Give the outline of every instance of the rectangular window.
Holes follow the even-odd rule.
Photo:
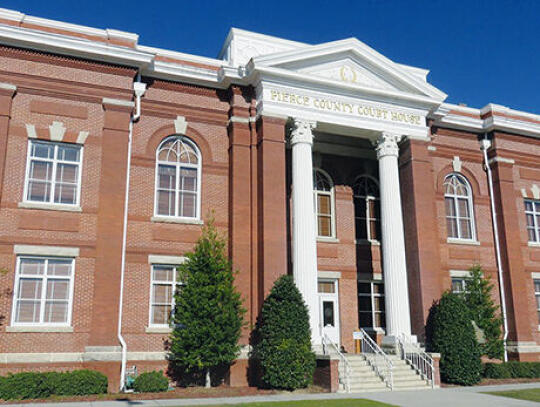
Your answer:
[[[384,283],[377,281],[365,282],[358,282],[358,298],[359,324],[360,328],[385,328],[385,313],[384,290]]]
[[[82,147],[78,145],[43,141],[30,140],[28,154],[24,201],[74,205],[78,205],[79,201],[81,170]]]
[[[452,292],[455,293],[462,293],[466,292],[466,278],[460,277],[452,277],[451,281],[452,287]]]
[[[152,265],[151,289],[150,308],[150,326],[168,326],[171,318],[175,303],[174,298],[175,291],[181,284],[178,280],[177,266],[171,265]]]
[[[535,200],[525,199],[525,206],[526,224],[528,236],[528,241],[535,243],[540,243],[540,200]]]
[[[535,295],[538,320],[539,326],[540,324],[540,279],[534,279],[534,287]]]
[[[48,257],[25,257],[18,257],[18,262],[15,285],[13,313],[12,321],[13,325],[70,325],[71,321],[72,292],[73,286],[74,259],[70,258]]]

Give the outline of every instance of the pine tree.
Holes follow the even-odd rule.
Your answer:
[[[504,354],[504,347],[501,335],[502,318],[498,315],[499,306],[494,303],[492,296],[492,291],[494,287],[489,277],[484,277],[481,266],[475,265],[470,269],[471,275],[466,281],[466,290],[463,296],[471,315],[471,319],[475,322],[478,327],[483,330],[485,342],[480,344],[481,353],[491,358],[502,359]]]
[[[240,295],[234,287],[234,277],[231,264],[225,253],[226,242],[218,233],[211,219],[204,228],[203,232],[192,253],[185,254],[187,259],[179,268],[179,277],[183,284],[175,295],[175,307],[173,319],[175,327],[171,335],[171,341],[169,359],[174,371],[189,374],[203,373],[205,377],[205,387],[211,387],[211,373],[216,373],[233,362],[236,358],[240,349],[238,342],[243,324],[243,309]]]
[[[480,379],[482,366],[480,356],[480,351],[467,307],[461,295],[445,292],[438,303],[434,304],[430,310],[426,327],[426,346],[428,351],[441,353],[440,367],[441,380],[447,383],[466,385],[476,384]]]
[[[252,355],[260,364],[262,372],[262,383],[266,387],[291,390],[307,386],[312,383],[316,360],[311,348],[311,335],[308,309],[302,297],[291,276],[286,275],[279,278],[275,283],[269,295],[265,300],[257,323],[254,348]]]

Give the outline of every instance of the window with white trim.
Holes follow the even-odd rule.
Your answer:
[[[169,326],[172,315],[174,310],[175,302],[174,296],[177,289],[181,284],[178,280],[178,266],[170,265],[152,264],[150,306],[150,326]]]
[[[313,173],[314,207],[315,211],[318,237],[335,237],[334,211],[334,189],[332,180],[327,173],[319,169],[315,169]]]
[[[367,241],[376,242],[380,240],[380,209],[379,186],[375,179],[366,175],[364,175],[357,178],[353,185],[353,193],[355,212],[355,221],[356,239],[359,241]]]
[[[358,301],[359,323],[359,327],[365,329],[385,328],[385,311],[384,288],[384,283],[381,281],[358,281]]]
[[[71,322],[71,315],[73,292],[74,258],[48,257],[21,256],[17,260],[17,269],[15,281],[14,300],[12,316],[12,325],[48,325],[69,326]]]
[[[528,236],[528,241],[534,243],[540,243],[540,200],[525,199],[525,204],[526,224]]]
[[[79,205],[81,178],[82,146],[79,145],[37,140],[29,140],[24,201],[29,202],[40,202],[54,204]]]
[[[475,234],[473,206],[472,189],[467,179],[460,174],[452,173],[446,177],[444,182],[446,219],[447,229],[447,236],[450,238],[465,240],[476,240]]]
[[[459,294],[465,293],[466,291],[467,282],[467,278],[463,277],[452,277],[451,280],[451,289],[452,293]]]
[[[155,215],[179,218],[200,219],[201,165],[201,156],[198,148],[191,140],[183,136],[171,136],[162,141],[156,152],[156,172]]]
[[[534,292],[536,301],[537,309],[537,313],[539,326],[540,324],[540,279],[535,279],[533,280],[534,284]]]

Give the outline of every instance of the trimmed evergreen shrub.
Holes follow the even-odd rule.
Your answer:
[[[426,344],[428,351],[441,353],[440,367],[441,380],[447,383],[452,383],[464,385],[472,385],[478,383],[481,375],[482,367],[479,348],[471,321],[469,311],[463,299],[459,296],[446,291],[438,302],[431,307],[426,328]]]
[[[487,378],[499,379],[514,378],[540,378],[540,362],[528,362],[511,361],[504,363],[486,363],[484,366],[483,376]]]
[[[493,359],[503,359],[504,353],[504,346],[502,338],[502,318],[499,314],[499,306],[496,305],[492,297],[492,292],[494,287],[489,276],[485,277],[480,265],[475,265],[470,269],[471,275],[466,280],[466,291],[462,294],[471,315],[470,317],[484,333],[485,343],[479,343],[481,354]]]
[[[169,357],[171,374],[183,380],[192,376],[195,383],[200,376],[204,377],[206,387],[211,387],[211,373],[214,377],[214,382],[221,378],[226,369],[237,357],[240,350],[238,342],[243,324],[243,315],[245,311],[242,306],[242,300],[234,285],[234,276],[231,263],[226,253],[226,242],[219,234],[211,218],[207,223],[192,253],[186,254],[187,261],[179,267],[180,280],[185,284],[175,294],[174,329],[171,335],[171,343]]]
[[[70,372],[25,372],[14,374],[10,374],[4,377],[0,377],[0,398],[5,400],[18,399],[39,399],[46,398],[52,395],[77,395],[100,394],[107,392],[108,381],[106,376],[100,372],[89,370],[77,370]]]
[[[164,375],[162,371],[154,371],[152,372],[147,372],[143,373],[136,377],[133,387],[136,392],[163,392],[168,390],[168,379]]]
[[[316,360],[311,348],[311,336],[308,309],[291,276],[282,276],[275,283],[269,295],[264,302],[261,311],[254,336],[255,340],[252,356],[258,360],[262,371],[262,385],[266,387],[290,390],[306,387],[312,383]]]

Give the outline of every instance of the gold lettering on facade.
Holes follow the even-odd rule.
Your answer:
[[[421,116],[414,114],[401,112],[377,107],[369,105],[358,104],[354,104],[331,99],[321,98],[312,98],[308,96],[285,92],[274,90],[270,90],[270,96],[272,101],[308,107],[333,112],[352,114],[359,116],[376,119],[410,124],[419,126],[422,125]]]

